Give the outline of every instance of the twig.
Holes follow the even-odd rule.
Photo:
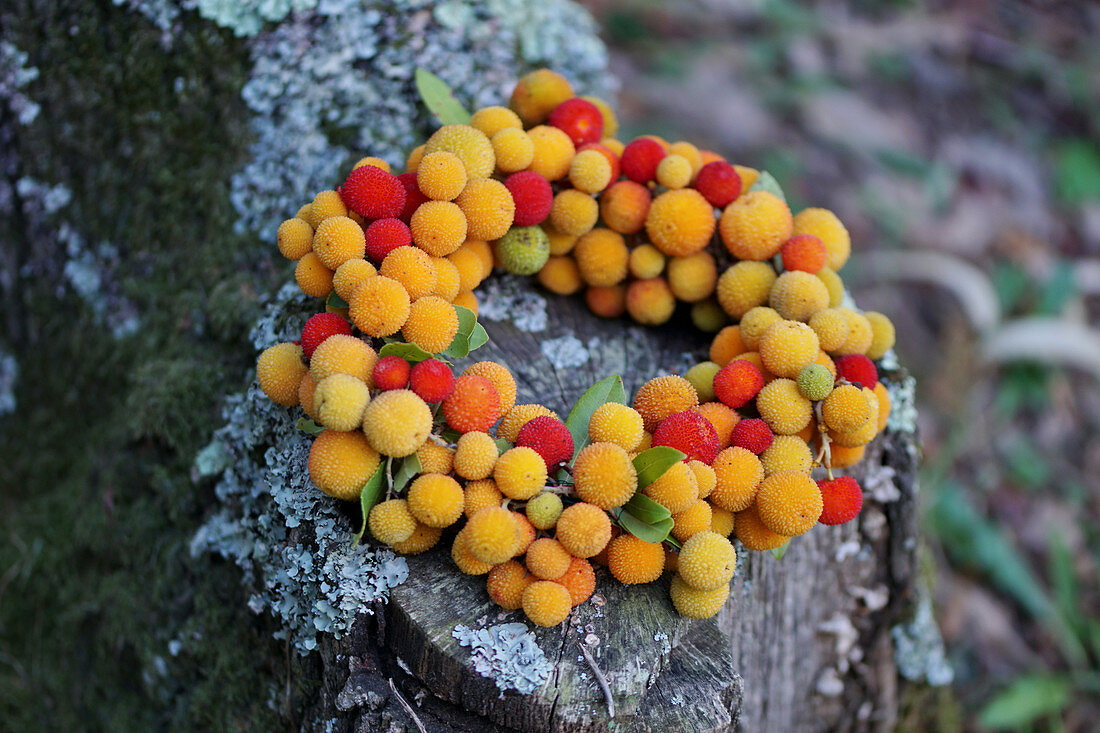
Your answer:
[[[579,644],[581,650],[584,656],[591,668],[605,696],[608,708],[609,718],[613,719],[615,716],[615,705],[609,685],[605,677],[593,656],[587,647],[583,644]]]
[[[420,732],[421,733],[427,733],[426,729],[414,710],[397,689],[393,679],[389,677],[388,681],[390,687],[398,701],[410,716]]]

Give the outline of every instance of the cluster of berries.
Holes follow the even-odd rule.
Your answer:
[[[873,362],[893,346],[894,328],[885,316],[842,307],[844,287],[836,272],[850,256],[848,233],[832,212],[810,208],[793,217],[782,197],[758,185],[760,174],[681,141],[671,145],[652,135],[619,144],[613,111],[598,98],[576,97],[565,78],[544,69],[521,78],[508,107],[484,107],[465,124],[444,125],[409,156],[406,172],[395,176],[383,160],[364,157],[337,190],[323,191],[278,228],[278,250],[296,263],[295,276],[304,293],[327,300],[327,311],[309,318],[298,341],[279,344],[261,353],[256,370],[261,389],[278,404],[301,407],[317,426],[307,465],[311,479],[326,495],[361,503],[372,537],[402,553],[426,552],[449,533],[453,561],[464,574],[486,575],[489,595],[504,609],[522,609],[536,625],[556,626],[595,591],[594,561],[625,584],[654,582],[670,570],[672,604],[684,616],[703,618],[716,614],[726,600],[737,559],[731,536],[751,550],[774,550],[819,524],[851,521],[863,506],[861,489],[852,477],[832,478],[832,469],[851,466],[885,424],[891,403]],[[554,293],[584,290],[588,306],[600,316],[629,315],[651,326],[669,320],[678,300],[691,303],[694,323],[715,334],[708,359],[682,375],[659,376],[640,387],[630,407],[624,399],[591,406],[566,424],[542,404],[516,404],[516,382],[504,365],[479,361],[456,375],[446,358],[473,350],[468,316],[477,314],[476,288],[497,267],[537,278]],[[368,502],[364,487],[383,483],[389,488]],[[815,465],[828,469],[828,481],[810,477]],[[716,231],[725,252],[708,252]],[[719,256],[730,263],[719,277]]]

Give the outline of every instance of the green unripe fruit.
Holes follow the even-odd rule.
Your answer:
[[[534,275],[547,263],[550,253],[549,238],[540,226],[512,227],[496,244],[496,252],[502,266],[511,273],[521,275]]]
[[[694,325],[703,332],[710,333],[716,333],[728,323],[728,317],[725,312],[714,299],[708,299],[692,304],[691,318]]]
[[[535,528],[541,530],[547,530],[555,526],[558,519],[563,510],[563,502],[557,494],[549,492],[544,492],[528,501],[526,508],[526,514],[528,519]]]
[[[797,384],[799,392],[808,400],[817,401],[825,399],[833,389],[834,378],[829,369],[820,364],[812,363],[802,368],[797,377]]]
[[[721,368],[718,364],[710,361],[704,361],[690,368],[684,376],[691,383],[698,395],[700,403],[715,401],[715,394],[713,388],[714,377]]]

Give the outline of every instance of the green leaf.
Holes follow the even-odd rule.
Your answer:
[[[646,542],[658,543],[664,541],[669,535],[674,523],[672,519],[668,518],[652,524],[643,521],[629,512],[621,510],[616,510],[617,514],[616,518],[621,527],[633,535]]]
[[[768,171],[761,171],[757,179],[749,190],[750,192],[757,191],[766,191],[773,194],[785,202],[786,198],[784,193],[777,180]]]
[[[418,92],[425,105],[437,118],[443,125],[458,124],[468,124],[471,117],[462,104],[458,102],[449,86],[433,73],[422,68],[417,68],[415,72],[415,81]]]
[[[668,543],[672,546],[678,550],[682,550],[683,544],[670,534],[664,541]]]
[[[422,465],[417,453],[413,453],[401,460],[397,470],[394,472],[392,481],[393,485],[393,491],[397,493],[401,492],[414,476],[422,472]]]
[[[328,308],[341,309],[345,309],[350,307],[348,303],[339,295],[334,290],[328,297],[326,301],[326,305]]]
[[[992,729],[1015,729],[1026,725],[1044,716],[1057,714],[1064,709],[1070,698],[1071,685],[1068,679],[1060,675],[1029,675],[1018,679],[1000,693],[984,707],[979,716],[980,723],[985,727]]]
[[[652,524],[671,517],[671,512],[665,507],[638,491],[624,506],[623,509],[646,523]]]
[[[1100,146],[1084,137],[1070,140],[1059,145],[1055,153],[1055,169],[1057,189],[1061,197],[1070,204],[1077,204],[1086,201],[1100,199]]]
[[[644,488],[659,478],[672,466],[686,458],[686,454],[674,448],[667,446],[657,446],[646,450],[636,456],[632,461],[638,476],[638,486],[639,490]]]
[[[514,446],[508,441],[502,438],[498,438],[494,438],[499,454],[502,454]]]
[[[457,443],[458,439],[463,435],[453,428],[447,427],[440,434],[441,437],[449,443]]]
[[[489,337],[484,327],[479,323],[475,323],[473,331],[469,338],[469,351],[472,352],[484,345],[489,341]]]
[[[383,478],[386,470],[386,464],[382,463],[371,477],[364,485],[361,490],[360,499],[362,514],[362,527],[356,535],[354,545],[358,545],[367,527],[367,521],[370,510],[378,502],[382,495]]]
[[[296,424],[296,428],[311,435],[316,436],[323,432],[324,428],[316,424],[313,420],[306,418],[300,418]]]
[[[790,546],[790,540],[789,540],[779,547],[774,548],[769,551],[776,560],[782,560]]]
[[[598,407],[609,402],[615,402],[626,405],[626,395],[621,376],[617,375],[612,375],[596,383],[584,393],[569,413],[565,424],[572,435],[575,447],[573,461],[589,440],[588,425],[592,415]]]
[[[411,364],[415,364],[434,357],[433,355],[415,344],[400,342],[392,342],[384,344],[379,351],[379,357],[391,355],[397,356],[406,360]]]
[[[457,314],[459,322],[459,328],[452,342],[442,354],[447,357],[457,359],[467,356],[471,350],[470,342],[477,323],[476,315],[470,310],[461,306],[453,306]]]

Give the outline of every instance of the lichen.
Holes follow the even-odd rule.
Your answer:
[[[15,388],[19,373],[18,364],[14,356],[0,349],[0,416],[16,412],[17,402]]]
[[[922,589],[914,615],[911,621],[893,627],[892,634],[895,646],[895,657],[900,675],[911,681],[927,683],[934,686],[950,685],[954,678],[954,671],[947,659],[942,637],[933,615],[931,598],[926,589]]]
[[[540,345],[540,349],[545,357],[555,369],[566,369],[581,366],[589,360],[589,351],[581,341],[572,332],[560,337],[544,340]]]
[[[482,320],[495,321],[510,321],[521,331],[533,333],[544,331],[548,325],[547,300],[531,288],[527,279],[514,275],[501,275],[493,277],[479,289],[479,316]]]
[[[23,92],[26,86],[39,77],[39,69],[27,65],[28,54],[4,39],[0,44],[0,99],[13,113],[19,124],[28,125],[36,119],[41,107]]]
[[[474,629],[458,624],[451,633],[459,644],[471,648],[471,664],[478,674],[493,679],[502,694],[512,688],[523,694],[529,694],[546,682],[553,668],[545,654],[538,645],[534,636],[523,623],[504,623],[480,629]]]
[[[883,379],[891,401],[891,410],[887,420],[887,429],[896,432],[911,434],[915,432],[917,424],[918,413],[916,405],[916,379],[907,373],[901,380]],[[894,352],[889,352],[886,356],[890,356]]]

